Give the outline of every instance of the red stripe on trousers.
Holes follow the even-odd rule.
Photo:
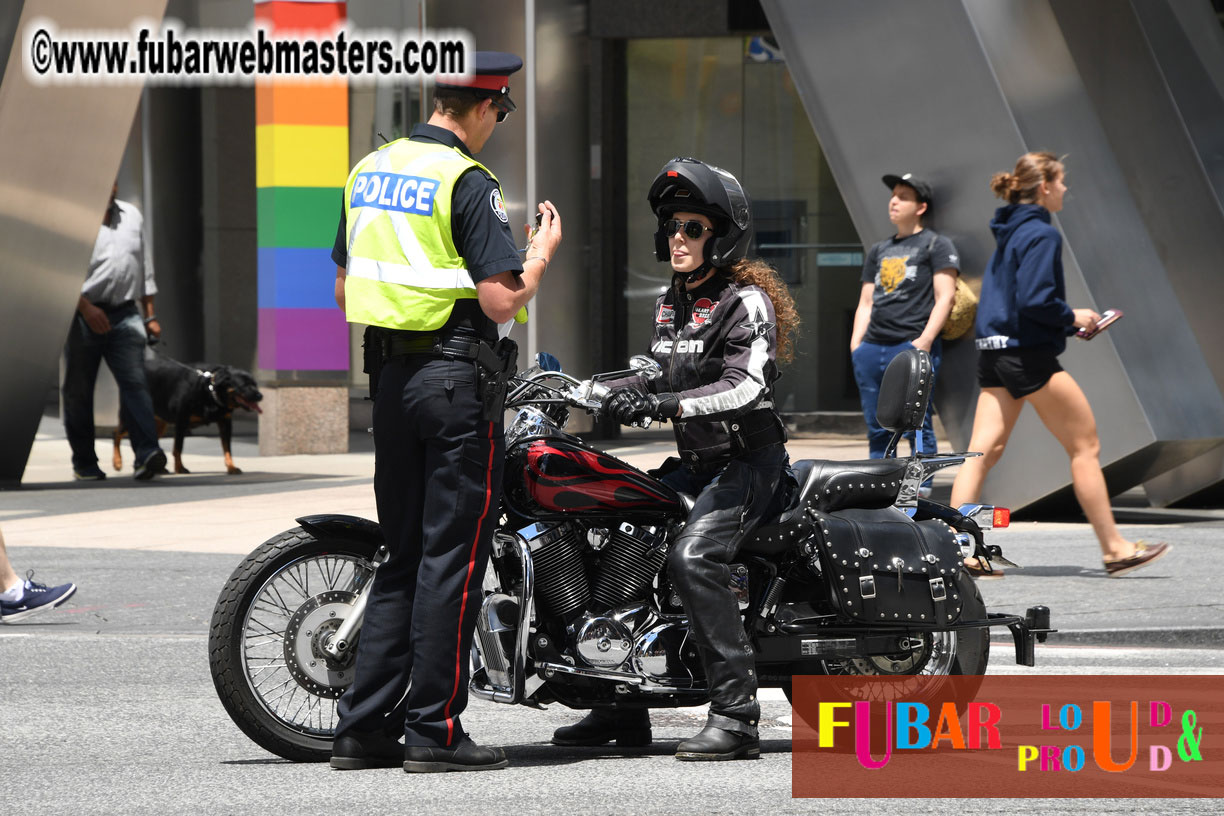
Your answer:
[[[477,549],[482,527],[491,502],[491,479],[495,446],[492,439],[494,423],[489,422],[489,459],[486,474],[486,492],[484,508],[478,520],[476,533],[472,545],[462,599],[458,626],[456,667],[454,688],[444,710],[447,726],[447,747],[452,746],[454,721],[450,714],[450,708],[457,694],[460,681],[462,661],[465,657],[462,653],[462,637],[463,623],[470,586],[470,579],[474,570]]]

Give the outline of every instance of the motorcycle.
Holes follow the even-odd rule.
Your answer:
[[[633,374],[659,376],[657,362],[635,356],[630,369],[579,380],[563,372],[552,355],[537,355],[536,364],[513,380],[507,397],[506,458],[502,504],[474,638],[470,690],[475,697],[510,705],[679,707],[708,703],[702,665],[665,567],[669,546],[682,528],[695,499],[564,431],[572,409],[597,414],[610,380]],[[931,473],[979,454],[963,453],[839,462],[808,460],[793,463],[797,486],[786,510],[746,541],[728,575],[755,650],[759,685],[783,689],[789,699],[794,674],[943,677],[986,673],[990,627],[1008,627],[1018,664],[1034,666],[1034,648],[1050,634],[1048,608],[1034,605],[1022,616],[988,613],[963,560],[1010,565],[997,545],[986,545],[984,533],[1009,521],[1006,509],[976,504],[955,509],[921,498],[919,488]],[[219,697],[237,726],[261,747],[293,761],[326,761],[330,755],[338,700],[350,684],[371,577],[388,555],[377,523],[352,516],[320,514],[296,519],[299,525],[265,542],[242,561],[222,589],[210,624],[210,668]],[[914,349],[898,356],[886,371],[879,398],[880,424],[894,432],[890,455],[904,433],[922,426],[932,379],[929,355]]]

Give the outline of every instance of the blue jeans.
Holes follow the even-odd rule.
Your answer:
[[[144,363],[146,332],[138,308],[133,304],[106,310],[112,329],[102,336],[93,332],[79,313],[75,313],[66,344],[66,368],[63,386],[64,426],[72,452],[72,465],[77,472],[96,468],[98,460],[95,451],[94,392],[99,364],[104,358],[118,386],[120,401],[120,418],[128,432],[137,463],[142,463],[159,448],[153,407],[147,384]]]
[[[914,347],[908,342],[890,345],[875,344],[864,341],[852,353],[852,364],[861,399],[862,409],[867,426],[870,458],[883,458],[892,434],[880,426],[877,420],[877,407],[880,387],[887,365],[902,351]],[[937,448],[932,422],[934,400],[928,404],[922,430],[922,452],[935,453]],[[933,371],[933,379],[937,377],[941,359],[941,341],[937,338],[934,342],[930,353]],[[909,432],[904,437],[909,440],[912,452],[914,446],[914,432]]]

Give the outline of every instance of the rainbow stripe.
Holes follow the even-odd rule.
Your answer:
[[[258,281],[258,364],[263,369],[283,371],[340,371],[349,369],[349,328],[334,300],[335,265],[331,258],[348,166],[348,96],[345,82],[260,81],[256,86],[256,153]],[[302,0],[256,0],[255,18],[275,31],[329,31],[346,20],[345,2]]]

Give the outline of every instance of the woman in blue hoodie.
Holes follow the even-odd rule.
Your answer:
[[[979,354],[978,379],[981,386],[969,448],[985,455],[966,461],[952,486],[952,507],[977,501],[986,475],[1001,456],[1025,402],[1032,403],[1044,425],[1054,434],[1070,456],[1073,490],[1098,538],[1107,574],[1115,578],[1150,564],[1170,550],[1167,544],[1148,545],[1123,538],[1115,523],[1099,459],[1100,446],[1092,409],[1076,381],[1059,365],[1057,356],[1065,350],[1066,337],[1081,329],[1092,331],[1101,316],[1091,309],[1072,309],[1065,300],[1061,233],[1051,223],[1051,214],[1061,211],[1066,190],[1064,166],[1051,152],[1031,152],[1020,157],[1013,172],[995,174],[990,187],[1007,205],[998,209],[990,225],[998,244],[985,272],[975,325]],[[976,575],[1001,575],[1000,571],[983,572],[978,564],[970,567]]]

